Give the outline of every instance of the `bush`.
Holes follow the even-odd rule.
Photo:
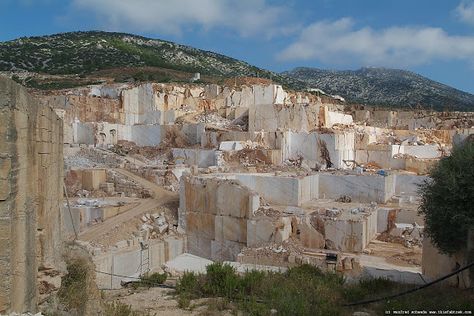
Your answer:
[[[183,276],[178,280],[176,287],[176,292],[181,295],[190,298],[199,298],[202,294],[202,288],[200,280],[200,276],[199,276],[192,272],[185,272]]]
[[[87,281],[90,273],[87,260],[83,258],[76,259],[73,259],[68,263],[67,268],[68,273],[62,278],[61,287],[58,292],[58,296],[62,304],[63,304],[70,310],[76,310],[80,312],[84,312],[84,309],[88,300],[88,291]]]
[[[377,315],[387,310],[434,309],[429,306],[440,309],[473,310],[473,294],[457,289],[431,287],[399,298],[364,306],[358,306],[354,308],[343,307],[343,303],[351,303],[370,298],[376,298],[404,291],[414,286],[401,284],[385,279],[369,279],[346,285],[342,276],[334,273],[324,272],[313,266],[307,265],[291,268],[285,273],[251,271],[239,276],[231,266],[215,263],[207,267],[207,275],[197,275],[193,273],[186,273],[179,279],[176,290],[178,297],[178,304],[180,308],[189,308],[191,300],[204,297],[220,299],[206,301],[210,312],[230,308],[238,315],[237,309],[241,311],[246,315],[269,315],[272,309],[276,310],[278,315],[349,315],[353,312],[368,308]],[[448,304],[444,299],[450,299]]]
[[[344,290],[344,296],[348,303],[353,302],[360,301],[369,298],[375,297],[375,296],[392,289],[396,286],[396,283],[387,279],[381,278],[377,278],[375,279],[362,279],[355,283],[346,286]]]
[[[153,274],[140,277],[140,283],[144,285],[144,286],[148,286],[150,287],[162,284],[166,281],[167,277],[167,274],[165,273],[161,274],[159,273],[153,273]]]
[[[241,296],[246,295],[252,296],[258,294],[261,290],[260,286],[262,282],[266,275],[265,272],[253,270],[245,273],[241,278],[239,284],[239,293]]]
[[[420,213],[425,216],[425,234],[430,237],[434,245],[444,253],[451,254],[466,248],[468,230],[474,226],[474,208],[472,204],[474,200],[474,186],[472,182],[474,178],[474,141],[466,141],[461,145],[454,147],[451,156],[441,159],[437,165],[430,173],[431,180],[427,181],[419,187],[422,198],[420,209]]]
[[[218,296],[230,298],[235,295],[239,285],[239,278],[234,268],[228,264],[216,263],[211,264],[206,267],[207,274],[206,275],[206,282],[204,288],[206,293],[212,296]]]
[[[109,304],[105,304],[105,307],[104,312],[105,316],[130,316],[134,315],[133,310],[132,312],[131,306],[124,304],[120,302],[114,302]]]

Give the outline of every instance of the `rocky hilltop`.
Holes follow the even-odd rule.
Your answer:
[[[419,106],[441,110],[474,110],[474,95],[464,92],[409,71],[383,68],[362,68],[358,70],[337,71],[300,67],[283,74],[305,82],[311,87],[320,89],[329,94],[336,94],[344,97],[347,101],[372,105],[376,105],[415,108]]]
[[[67,75],[76,74],[85,75],[105,69],[119,68],[156,67],[189,73],[199,72],[204,75],[223,77],[248,76],[266,78],[271,78],[275,81],[284,85],[295,86],[295,80],[270,71],[258,68],[247,63],[227,56],[167,41],[128,34],[96,31],[63,33],[47,36],[20,38],[15,40],[0,43],[0,71],[26,71],[38,73],[58,75]]]

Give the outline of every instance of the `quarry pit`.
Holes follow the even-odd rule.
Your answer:
[[[474,112],[436,112],[424,110],[387,110],[346,104],[342,101],[307,92],[286,91],[277,84],[233,85],[229,86],[190,84],[103,84],[52,92],[29,91],[2,76],[0,80],[0,136],[0,271],[5,277],[0,280],[0,312],[35,310],[47,288],[56,289],[64,264],[60,250],[64,242],[74,243],[86,251],[95,268],[97,289],[121,291],[126,283],[156,271],[177,278],[186,271],[203,272],[210,262],[226,262],[242,272],[250,270],[282,271],[303,264],[311,264],[325,271],[333,271],[353,280],[382,277],[402,283],[422,284],[452,271],[456,264],[468,262],[463,256],[445,257],[423,236],[424,220],[418,213],[419,200],[418,185],[429,180],[428,171],[440,159],[448,155],[453,147],[474,133]],[[468,272],[448,280],[453,284],[470,287]],[[58,271],[56,278],[45,278],[44,271]]]

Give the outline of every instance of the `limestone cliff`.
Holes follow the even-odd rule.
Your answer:
[[[62,122],[51,108],[40,105],[23,87],[4,77],[0,77],[0,276],[0,313],[6,311],[35,311],[37,301],[37,272],[39,267],[56,267],[60,261],[62,219],[60,210],[62,201],[63,156],[62,149],[63,137]]]

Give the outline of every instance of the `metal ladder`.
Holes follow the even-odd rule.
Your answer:
[[[141,251],[140,252],[140,264],[139,268],[140,272],[140,276],[147,275],[150,270],[150,252],[148,243],[142,242],[140,242]]]

